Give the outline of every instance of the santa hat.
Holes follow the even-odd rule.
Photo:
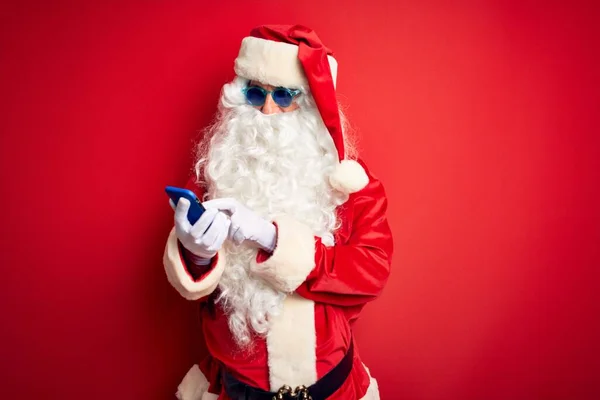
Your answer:
[[[249,37],[243,39],[240,51],[235,63],[235,71],[238,76],[276,86],[295,88],[308,85],[314,98],[320,114],[334,142],[340,162],[330,177],[330,183],[335,189],[345,193],[354,193],[364,188],[368,183],[368,178],[362,166],[357,161],[345,159],[344,146],[341,122],[336,99],[335,85],[337,73],[337,63],[329,49],[325,47],[313,30],[300,25],[270,25],[258,27],[252,30]]]

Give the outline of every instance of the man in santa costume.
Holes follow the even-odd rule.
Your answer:
[[[178,388],[177,397],[183,400],[231,399],[238,400],[305,399],[379,399],[377,384],[361,361],[351,328],[366,303],[378,297],[389,276],[393,241],[386,217],[387,199],[381,183],[371,175],[347,139],[335,92],[337,61],[310,28],[295,26],[258,26],[243,40],[235,65],[236,79],[223,86],[217,118],[199,145],[194,175],[187,185],[203,202],[206,211],[193,226],[186,220],[189,203],[182,198],[175,208],[175,224],[165,248],[164,264],[168,279],[184,298],[200,302],[202,326],[210,356],[189,371]]]

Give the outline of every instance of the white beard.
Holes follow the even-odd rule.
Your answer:
[[[289,215],[306,224],[327,245],[333,245],[333,233],[338,226],[336,208],[348,198],[333,190],[327,180],[337,162],[334,144],[316,109],[311,105],[309,96],[304,95],[304,102],[298,110],[284,114],[266,115],[246,104],[240,90],[246,82],[238,79],[223,88],[219,119],[209,132],[210,141],[201,146],[196,167],[197,174],[203,170],[207,188],[207,198],[233,197],[258,214],[271,221],[282,215]],[[219,284],[220,292],[219,301],[229,318],[229,327],[237,343],[241,346],[250,345],[253,333],[263,336],[269,331],[269,320],[280,312],[285,294],[274,289],[249,271],[250,262],[256,257],[257,249],[245,244],[237,246],[227,240],[223,248],[226,259],[226,266]]]

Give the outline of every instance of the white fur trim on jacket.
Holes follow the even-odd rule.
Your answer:
[[[269,259],[260,263],[253,261],[251,265],[252,272],[261,277],[277,290],[288,293],[293,293],[315,267],[315,237],[310,228],[290,217],[285,216],[275,219],[278,233],[276,247]]]
[[[368,389],[366,393],[360,400],[380,400],[380,397],[378,388],[378,384],[377,380],[372,377],[370,373],[370,370],[363,364],[364,367],[368,374],[370,379],[370,383]]]
[[[284,385],[289,385],[293,388],[302,385],[310,386],[317,380],[316,357],[316,339],[314,307],[314,302],[306,299],[296,294],[291,294],[286,297],[280,314],[272,320],[267,339],[269,374],[271,391],[275,392]]]
[[[355,160],[342,160],[338,165],[332,175],[329,176],[330,183],[336,190],[348,194],[357,192],[363,189],[369,183],[369,179],[363,167]]]
[[[163,260],[165,270],[169,281],[174,288],[185,298],[189,300],[197,300],[212,293],[217,286],[224,269],[225,263],[225,256],[220,252],[218,256],[217,264],[213,267],[212,271],[205,276],[199,281],[194,281],[187,271],[178,244],[175,228],[173,228],[169,236],[165,249]]]
[[[264,84],[294,88],[308,85],[302,66],[298,58],[298,47],[297,45],[252,37],[247,37],[242,40],[241,48],[238,56],[235,61],[235,65],[234,69],[237,75],[244,78],[258,81]],[[335,87],[337,71],[337,62],[332,56],[328,56],[328,60]]]
[[[177,399],[182,400],[217,400],[218,396],[219,395],[208,392],[209,382],[196,363],[188,372],[178,387],[176,395]]]

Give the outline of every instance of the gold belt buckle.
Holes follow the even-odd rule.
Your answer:
[[[280,388],[275,396],[273,396],[272,400],[285,400],[285,395],[289,395],[291,399],[306,400],[313,400],[308,391],[308,388],[304,385],[299,386],[294,389],[287,385],[285,385]]]

